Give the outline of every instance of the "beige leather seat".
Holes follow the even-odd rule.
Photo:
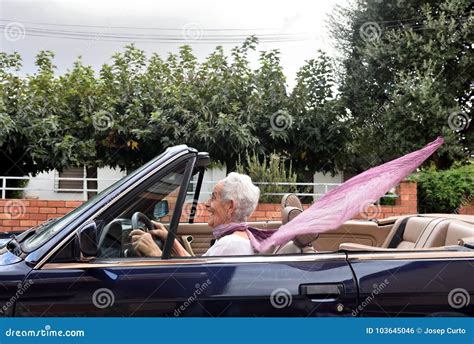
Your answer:
[[[381,247],[383,248],[412,249],[419,245],[419,241],[424,239],[423,233],[429,233],[445,219],[441,218],[436,218],[416,216],[411,216],[399,219],[398,219]]]
[[[426,241],[427,236],[441,223],[447,219],[439,218],[416,216],[409,216],[397,219],[381,247],[376,247],[351,243],[341,243],[339,247],[340,250],[369,250],[376,251],[390,249],[405,249],[409,250],[423,245]]]
[[[442,225],[438,226],[429,234],[421,247],[426,248],[449,246],[462,244],[464,242],[472,242],[474,237],[474,225],[464,222],[456,220],[450,219],[446,219]]]
[[[463,244],[465,242],[474,242],[474,225],[469,223],[454,219],[438,217],[418,216],[412,216],[399,219],[395,223],[387,238],[381,247],[374,247],[349,243],[344,243],[339,246],[340,250],[361,250],[384,251],[388,249],[403,249],[408,250],[432,248]]]
[[[309,235],[303,235],[297,236],[291,241],[281,246],[276,247],[273,252],[273,254],[283,254],[306,253],[314,253],[316,252],[312,246],[312,242],[317,239],[318,235],[311,234]],[[303,207],[299,199],[296,195],[292,194],[287,194],[283,196],[281,203],[282,224],[286,224],[303,212]]]

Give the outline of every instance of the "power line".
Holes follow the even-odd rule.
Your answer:
[[[131,43],[129,42],[186,43],[200,44],[213,43],[230,44],[240,43],[252,34],[210,34],[202,32],[200,28],[193,28],[188,31],[183,28],[181,35],[175,34],[161,34],[129,33],[109,32],[108,29],[101,32],[95,31],[62,30],[56,29],[47,29],[39,27],[9,27],[9,24],[0,24],[0,29],[5,30],[5,34],[8,35],[8,30],[13,29],[21,31],[25,34],[35,37],[53,38],[83,40],[88,40]],[[254,35],[258,38],[260,42],[264,43],[305,41],[307,38],[307,33],[260,33]]]
[[[119,38],[149,38],[164,39],[171,38],[169,39],[181,38],[187,34],[184,29],[182,35],[158,34],[139,34],[141,33],[134,34],[100,31],[102,32],[84,31],[58,30],[45,29],[34,27],[26,27],[25,29],[30,32],[49,34],[60,34],[78,36],[78,35],[89,36],[95,36],[100,35],[104,37]],[[202,34],[200,29],[190,30],[197,35],[201,35],[206,38],[240,38],[238,39],[249,37],[251,34],[231,34],[227,35],[217,34]],[[297,38],[302,35],[306,35],[306,33],[271,33],[267,34],[255,34],[259,37],[266,38]],[[6,28],[9,26],[7,25],[0,24],[0,28]]]
[[[186,25],[183,26],[183,28],[167,27],[145,27],[123,26],[97,25],[68,24],[49,23],[43,22],[35,22],[15,20],[4,19],[0,19],[1,22],[18,22],[24,24],[26,24],[52,26],[72,27],[93,28],[113,29],[142,30],[170,31],[182,31]],[[208,31],[212,32],[219,31],[258,31],[279,30],[274,28],[250,28],[246,29],[238,28],[225,28],[221,29],[213,28],[203,28],[199,30],[206,32]],[[199,23],[191,22],[187,24],[192,24],[199,27]]]
[[[47,38],[52,38],[67,39],[89,41],[103,41],[108,42],[131,43],[135,42],[146,43],[177,43],[204,44],[237,44],[242,43],[242,40],[228,40],[224,41],[215,39],[211,40],[195,39],[197,40],[186,40],[182,39],[178,40],[171,40],[143,39],[138,40],[136,39],[133,40],[129,39],[119,39],[103,38],[99,36],[95,37],[77,37],[69,36],[53,35],[55,36],[48,35],[44,35],[33,33],[29,33],[28,36]],[[262,43],[275,43],[294,42],[305,41],[305,39],[263,39],[259,41]]]

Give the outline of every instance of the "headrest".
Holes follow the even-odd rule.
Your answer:
[[[282,197],[281,204],[282,209],[286,208],[287,207],[294,207],[303,210],[303,207],[298,197],[294,194],[286,194]]]
[[[282,216],[282,223],[283,225],[289,222],[297,216],[302,213],[302,210],[299,208],[290,206],[286,206],[288,207],[283,208],[281,212]]]

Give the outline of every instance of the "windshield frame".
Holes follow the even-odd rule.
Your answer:
[[[169,259],[171,255],[171,252],[174,240],[175,240],[182,211],[184,203],[186,198],[187,192],[188,187],[192,178],[197,156],[193,156],[187,161],[184,173],[183,178],[179,192],[176,203],[176,207],[173,212],[170,224],[169,229],[168,235],[164,243],[162,254],[162,259]]]

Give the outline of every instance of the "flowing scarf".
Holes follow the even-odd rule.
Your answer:
[[[253,235],[254,231],[250,232],[249,237],[255,250],[259,252],[267,252],[273,247],[287,243],[295,237],[301,235],[325,232],[339,228],[346,221],[366,210],[368,206],[374,203],[383,196],[392,188],[398,184],[418,167],[442,145],[444,141],[442,137],[438,138],[421,149],[368,170],[352,178],[330,191],[291,221],[281,227],[267,238],[262,239],[257,235]]]

